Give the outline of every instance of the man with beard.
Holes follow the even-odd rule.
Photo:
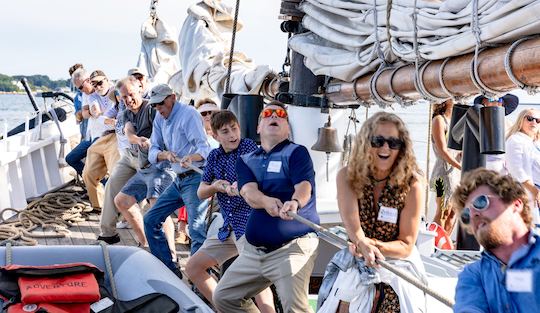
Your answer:
[[[540,312],[540,252],[539,233],[532,225],[532,217],[526,192],[520,184],[507,175],[502,175],[490,170],[478,169],[466,175],[454,193],[452,199],[461,216],[462,223],[469,226],[469,229],[484,248],[481,259],[467,266],[460,275],[456,289],[456,302],[453,312]]]

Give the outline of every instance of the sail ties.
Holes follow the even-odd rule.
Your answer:
[[[537,34],[533,36],[528,36],[520,39],[514,42],[508,49],[505,55],[504,62],[504,67],[507,74],[511,81],[517,86],[521,89],[525,90],[529,95],[533,95],[539,92],[539,88],[536,86],[529,86],[522,82],[514,75],[511,64],[511,58],[514,51],[521,43],[530,39],[540,37]]]

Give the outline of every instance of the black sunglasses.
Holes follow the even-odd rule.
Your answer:
[[[159,105],[163,105],[164,103],[165,102],[160,102],[158,103],[153,103],[149,105],[153,108],[154,108]]]
[[[92,85],[95,87],[99,87],[103,85],[103,80],[95,82],[92,82]]]
[[[527,118],[527,121],[531,122],[534,121],[537,123],[535,124],[540,124],[540,118],[536,118],[532,116],[528,115],[525,116],[526,120]]]
[[[208,115],[212,115],[214,113],[211,111],[203,111],[205,112],[201,112],[200,115],[204,117]]]
[[[385,142],[387,143],[390,149],[395,150],[399,150],[404,144],[404,143],[401,139],[393,137],[386,138],[382,136],[373,136],[370,141],[371,145],[371,147],[375,148],[379,148],[383,147]]]
[[[84,80],[78,88],[81,92],[82,91],[84,87],[84,84],[89,80],[88,78]]]
[[[490,207],[490,202],[489,198],[494,196],[486,195],[479,195],[473,200],[471,204],[473,208],[477,211],[483,211]],[[465,207],[462,212],[461,215],[461,219],[462,223],[466,225],[470,223],[471,212],[471,208],[469,207]]]

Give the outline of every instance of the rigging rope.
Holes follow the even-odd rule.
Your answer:
[[[65,238],[70,232],[68,228],[72,226],[76,223],[85,221],[87,216],[93,209],[85,197],[86,192],[80,186],[75,186],[64,190],[47,194],[40,199],[31,202],[25,209],[21,210],[10,208],[6,208],[0,212],[0,245],[4,245],[7,243],[16,243],[24,245],[38,245],[36,238]],[[33,232],[39,227],[43,230],[52,228],[53,234],[40,234]],[[16,218],[5,221],[3,215],[10,211],[16,213]]]
[[[429,194],[430,188],[429,184],[430,178],[430,152],[431,144],[432,122],[433,106],[432,104],[428,104],[429,105],[428,124],[427,140],[426,165],[426,179],[427,181],[425,195],[425,210],[424,215],[427,221],[428,210]]]
[[[239,10],[240,0],[236,0],[235,14],[233,24],[231,43],[231,45],[229,55],[229,60],[227,73],[226,84],[226,93],[230,93],[230,78],[232,70],[232,66],[233,58],[235,43],[237,27],[238,17]]]

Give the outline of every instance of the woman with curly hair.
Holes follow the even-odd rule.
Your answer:
[[[395,114],[384,112],[378,112],[368,119],[363,125],[355,141],[349,164],[340,170],[337,175],[338,205],[341,216],[351,243],[349,251],[357,257],[363,257],[366,266],[375,267],[377,259],[394,258],[407,258],[412,254],[416,240],[420,221],[421,209],[424,199],[425,181],[414,156],[411,138],[402,120]],[[378,287],[383,298],[379,303],[377,312],[400,312],[399,300],[394,290],[388,285],[383,284]]]
[[[455,215],[450,207],[449,202],[452,192],[459,181],[461,165],[457,158],[457,152],[447,148],[449,121],[452,113],[453,105],[453,100],[449,100],[435,105],[432,117],[432,133],[431,138],[436,159],[430,178],[430,186],[431,190],[436,192],[436,212],[433,221],[442,227],[449,236],[452,231],[455,222]]]

